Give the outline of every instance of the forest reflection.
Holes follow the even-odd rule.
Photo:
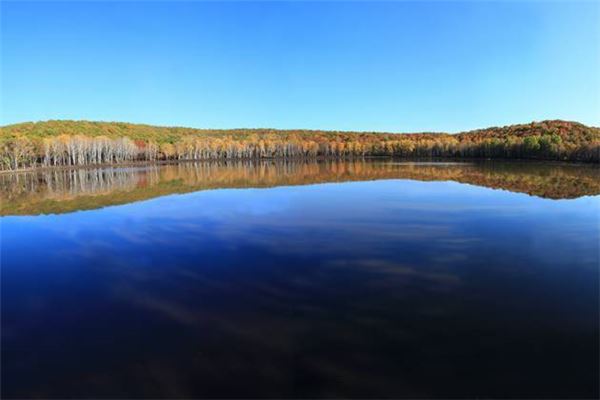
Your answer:
[[[600,194],[600,169],[587,165],[528,162],[501,162],[497,161],[468,163],[371,161],[325,161],[321,162],[263,161],[186,162],[174,164],[80,169],[52,169],[27,172],[0,174],[0,215],[30,215],[71,212],[133,202],[176,193],[184,193],[206,189],[229,188],[253,188],[386,179],[406,179],[424,181],[452,181],[497,189],[502,189],[552,199],[567,199]]]

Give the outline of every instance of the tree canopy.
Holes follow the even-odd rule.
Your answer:
[[[441,133],[389,133],[304,130],[244,129],[223,130],[164,127],[116,122],[52,121],[9,125],[0,128],[0,169],[21,169],[39,166],[74,166],[123,163],[139,161],[176,160],[299,158],[358,158],[368,156],[487,158],[562,160],[600,163],[600,128],[586,126],[580,123],[556,120],[482,129],[455,134]]]

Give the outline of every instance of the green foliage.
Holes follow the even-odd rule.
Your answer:
[[[321,157],[352,158],[368,156],[429,157],[501,158],[528,158],[593,162],[600,162],[600,129],[573,122],[552,121],[483,129],[451,135],[443,133],[394,134],[390,133],[256,129],[211,130],[176,127],[159,127],[137,124],[81,121],[48,121],[10,125],[0,128],[0,169],[21,169],[30,167],[110,164],[139,161],[209,159],[272,158],[310,158]]]
[[[524,139],[524,150],[530,153],[536,153],[540,148],[540,141],[538,136],[529,136]]]

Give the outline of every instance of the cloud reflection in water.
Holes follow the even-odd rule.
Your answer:
[[[499,397],[509,392],[527,396],[593,394],[598,357],[592,350],[598,338],[598,228],[595,217],[597,198],[555,201],[453,183],[388,180],[264,189],[228,189],[169,196],[126,205],[57,216],[9,217],[2,219],[3,395],[77,397],[89,395],[116,397],[416,397],[420,396]]]

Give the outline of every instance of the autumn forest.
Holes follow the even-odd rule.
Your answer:
[[[408,158],[486,158],[556,160],[600,163],[600,128],[586,126],[579,123],[556,120],[482,129],[454,134],[433,133],[394,134],[390,133],[255,129],[211,130],[174,127],[158,127],[138,124],[78,121],[51,121],[10,125],[0,128],[0,170],[16,170],[38,167],[75,166],[180,160],[236,159],[343,158],[351,159],[378,156],[390,156]]]

